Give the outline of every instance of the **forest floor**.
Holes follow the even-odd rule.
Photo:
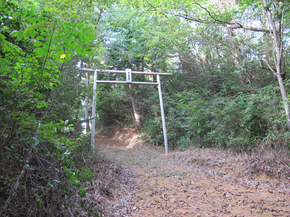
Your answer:
[[[254,155],[242,154],[214,149],[202,149],[194,148],[184,151],[172,151],[165,155],[163,147],[151,146],[142,142],[133,129],[125,129],[120,132],[116,127],[107,127],[97,133],[96,149],[102,156],[119,165],[115,170],[119,175],[121,181],[115,180],[107,183],[104,191],[111,208],[105,216],[173,216],[286,216],[290,216],[290,193],[289,166],[282,161],[277,163],[277,156],[270,152]]]

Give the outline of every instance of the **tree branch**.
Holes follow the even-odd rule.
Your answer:
[[[16,181],[10,192],[10,194],[3,207],[1,211],[0,212],[0,216],[4,216],[6,215],[6,211],[10,202],[16,191],[19,185],[19,182],[22,177],[24,174],[27,168],[27,165],[29,165],[29,162],[32,155],[32,148],[33,150],[31,143],[29,149],[29,150],[27,154],[25,162],[20,173],[17,177]],[[38,136],[37,134],[40,127],[40,122],[36,131],[36,137],[35,135],[36,139]]]
[[[38,83],[37,88],[37,90],[39,89],[41,81],[42,81],[44,70],[49,54],[51,48],[51,44],[53,39],[53,36],[55,31],[55,27],[53,27],[52,35],[51,36],[49,45],[47,53],[42,67],[41,76]],[[38,91],[36,91],[33,98],[35,97],[37,92]]]
[[[101,8],[100,11],[96,24],[97,25],[99,23],[102,13],[103,12]]]
[[[149,0],[146,0],[146,1],[150,7],[154,8],[155,11],[157,11],[156,7],[155,7],[151,4],[147,1]]]
[[[241,28],[247,30],[255,31],[260,32],[272,32],[271,30],[264,28],[259,28],[248,26],[243,25],[239,23],[238,22],[234,23],[229,22],[220,20],[215,18],[210,12],[207,8],[204,7],[200,4],[195,2],[194,4],[198,5],[200,7],[204,10],[206,11],[210,18],[214,20],[215,23],[217,23],[225,25],[229,28],[236,29]],[[201,18],[194,18],[190,16],[187,14],[177,14],[179,15],[175,15],[190,21],[202,23],[207,23],[208,21],[200,19]]]
[[[273,69],[265,58],[262,58],[263,60],[269,68],[273,73],[275,76],[278,76],[277,72]]]

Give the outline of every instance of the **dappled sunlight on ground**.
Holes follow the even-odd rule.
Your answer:
[[[140,144],[140,135],[136,134],[134,130],[130,128],[126,128],[121,131],[112,126],[113,127],[107,127],[103,129],[96,133],[97,134],[96,139],[98,140],[97,143],[102,143],[102,141],[110,141],[110,145],[114,148],[125,150],[134,148],[136,145]]]

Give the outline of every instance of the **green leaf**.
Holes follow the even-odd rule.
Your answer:
[[[71,55],[69,54],[66,55],[66,60],[70,60],[71,59]]]
[[[42,53],[45,57],[46,56],[48,51],[44,48],[41,49],[41,55]]]
[[[39,49],[37,52],[37,53],[41,58],[42,54],[42,49]]]
[[[31,38],[34,38],[36,34],[35,30],[31,30],[33,31],[30,31],[30,34]]]
[[[40,41],[38,41],[34,43],[34,46],[37,47],[41,46],[43,43]]]
[[[84,34],[89,32],[90,30],[91,29],[87,27],[83,29],[83,32]]]
[[[81,30],[84,28],[84,24],[78,24],[78,29]]]
[[[31,22],[31,17],[29,16],[24,19],[28,22]]]
[[[75,28],[72,33],[73,35],[78,36],[79,34],[79,33]]]
[[[37,27],[37,25],[32,25],[28,26],[25,30],[24,33],[27,32],[29,32],[36,29]]]
[[[3,41],[7,38],[5,36],[0,33],[0,41]]]
[[[95,33],[91,32],[87,34],[87,37],[92,40],[94,40],[96,37]]]
[[[29,38],[29,32],[24,32],[24,34],[23,35],[25,40]]]
[[[72,27],[72,23],[64,23],[64,25],[68,27]]]
[[[68,43],[68,39],[63,39],[63,43]]]
[[[81,52],[82,56],[85,57],[86,57],[87,52],[83,49]]]
[[[46,39],[42,36],[38,36],[37,38],[36,36],[36,40],[42,40]]]
[[[25,15],[29,14],[28,13],[28,10],[25,9],[21,12]]]
[[[15,30],[10,33],[12,37],[16,37],[18,33],[19,32]]]
[[[83,39],[85,44],[89,44],[90,43],[90,39],[85,35],[83,35]]]
[[[12,13],[14,14],[12,15],[15,19],[20,16],[21,16],[21,13],[17,12],[14,12],[16,13]]]
[[[55,48],[55,50],[58,50],[63,48],[63,46],[61,45],[56,45]]]
[[[68,54],[72,54],[74,53],[70,50],[72,49],[66,49],[66,53]]]
[[[80,55],[82,50],[82,47],[79,45],[77,45],[76,50],[77,54]]]
[[[78,45],[76,41],[73,41],[71,44],[71,48],[74,48]]]
[[[49,45],[46,43],[44,43],[43,45],[48,51],[49,49]]]
[[[31,12],[30,10],[30,15],[33,16],[35,15],[35,11],[34,13],[35,9],[36,8],[32,8]]]
[[[59,50],[56,54],[57,57],[60,57],[63,53],[64,51],[63,50]]]
[[[94,56],[94,52],[92,51],[87,51],[87,54],[90,56]]]
[[[71,48],[71,45],[69,44],[64,44],[64,47],[67,48]]]
[[[23,37],[23,32],[18,32],[17,36],[17,40],[20,41]]]
[[[37,42],[35,42],[34,45],[36,47],[38,47],[42,45],[43,43],[39,41]]]
[[[37,47],[37,48],[34,49],[33,52],[36,53],[42,48]]]
[[[34,17],[33,17],[31,21],[32,23],[36,24],[38,20],[38,18]]]
[[[67,34],[66,33],[70,33],[71,32],[71,28],[66,27],[61,30],[64,32],[64,35],[65,33],[67,38],[68,36],[69,38],[69,34]]]
[[[69,34],[65,33],[61,36],[64,38],[69,38],[71,36]]]
[[[71,42],[75,40],[71,37],[67,38],[69,39],[66,39],[69,44]]]
[[[46,39],[45,42],[48,44],[50,44],[50,39]]]

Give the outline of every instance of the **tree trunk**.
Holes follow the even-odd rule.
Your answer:
[[[139,113],[136,107],[136,105],[133,92],[132,84],[129,84],[129,92],[132,104],[134,117],[136,127],[140,128],[141,126],[142,115]]]
[[[242,73],[240,68],[241,66],[240,67],[240,62],[238,56],[239,56],[239,52],[238,45],[235,39],[234,38],[235,36],[232,28],[228,28],[231,38],[232,42],[233,42],[234,54],[234,61],[238,71],[240,83],[242,84],[244,83],[243,80]]]
[[[289,132],[290,130],[290,120],[289,105],[288,98],[283,80],[282,75],[282,63],[281,65],[283,46],[283,40],[282,27],[284,16],[284,11],[280,10],[280,8],[277,12],[277,16],[278,14],[281,18],[281,19],[275,22],[275,18],[267,5],[267,1],[266,0],[262,0],[263,4],[265,8],[270,28],[272,29],[271,34],[272,34],[275,53],[275,63],[276,71],[273,71],[274,73],[277,77],[282,97],[284,107],[287,119],[287,125]],[[279,2],[279,7],[283,6],[283,2]]]

